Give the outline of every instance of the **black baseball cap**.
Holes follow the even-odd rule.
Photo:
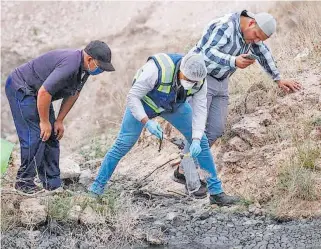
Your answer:
[[[115,71],[115,69],[112,64],[111,61],[111,51],[109,47],[105,42],[97,40],[93,40],[95,41],[91,41],[85,48],[84,51],[89,55],[95,59],[99,62],[99,66],[102,70],[107,71]]]

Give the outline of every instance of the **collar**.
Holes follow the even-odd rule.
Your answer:
[[[173,81],[173,85],[175,88],[173,89],[177,89],[178,87],[178,80],[179,82],[178,77],[178,75],[180,66],[182,59],[180,59],[176,65],[174,73]]]
[[[86,81],[88,78],[89,77],[89,73],[85,70],[84,65],[83,50],[81,50],[81,60],[79,69],[77,77],[78,82],[86,82]]]
[[[239,36],[244,44],[245,44],[245,41],[243,37],[243,34],[240,27],[240,23],[241,19],[240,21],[241,16],[245,16],[244,13],[246,14],[247,12],[248,11],[244,10],[241,12],[237,12],[236,15],[236,20],[235,18],[237,30],[238,37]]]

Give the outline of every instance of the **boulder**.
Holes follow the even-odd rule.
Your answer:
[[[266,126],[267,126],[272,123],[271,122],[272,118],[270,114],[265,112],[257,113],[253,115],[246,116],[241,120],[237,123],[232,126],[232,131],[252,146],[261,146],[266,144],[267,131]]]
[[[81,173],[79,177],[79,183],[85,185],[83,186],[88,186],[90,184],[91,180],[91,171],[90,169],[86,169],[86,170],[81,171]]]
[[[245,157],[244,153],[242,152],[230,151],[225,153],[224,152],[223,158],[223,162],[226,163],[235,163],[240,161],[244,159]]]
[[[61,159],[60,166],[60,170],[61,176],[60,174],[61,179],[70,179],[77,178],[80,176],[81,172],[79,164],[72,160],[68,158],[63,158],[65,159]]]
[[[240,137],[236,136],[237,137],[233,137],[231,140],[230,139],[228,143],[231,149],[235,151],[243,152],[247,150],[251,149],[251,146],[246,142],[242,139]]]
[[[22,224],[30,226],[31,225],[35,226],[41,223],[45,222],[47,217],[46,206],[41,204],[39,199],[35,198],[29,198],[31,199],[26,199],[21,202],[20,207],[21,215],[20,219]]]

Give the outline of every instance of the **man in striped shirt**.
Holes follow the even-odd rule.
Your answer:
[[[255,14],[245,11],[230,14],[212,21],[206,28],[200,40],[192,50],[194,52],[203,53],[208,72],[207,81],[208,82],[207,103],[208,114],[205,134],[206,132],[210,146],[214,143],[216,139],[222,135],[224,131],[228,109],[228,85],[229,77],[239,68],[243,69],[254,63],[256,59],[263,68],[279,86],[282,89],[286,92],[292,92],[300,89],[302,87],[297,82],[289,80],[281,80],[280,74],[276,66],[270,51],[268,47],[263,42],[271,36],[276,30],[276,20],[269,13],[261,13]],[[180,182],[184,182],[185,178],[179,167],[174,173],[174,178]],[[199,190],[206,193],[206,189]],[[250,53],[252,57],[248,57]]]

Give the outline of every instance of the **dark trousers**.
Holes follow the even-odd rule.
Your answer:
[[[37,106],[37,96],[34,94],[30,94],[24,87],[16,91],[12,86],[12,78],[9,76],[6,83],[5,90],[10,106],[17,133],[19,138],[21,151],[21,165],[17,173],[16,188],[30,188],[35,187],[34,179],[37,174],[45,189],[52,190],[57,188],[61,185],[59,165],[59,157],[60,155],[59,142],[56,138],[53,131],[48,141],[44,142],[40,139],[40,121]],[[54,110],[51,103],[49,117],[52,127],[54,126],[55,118]]]

